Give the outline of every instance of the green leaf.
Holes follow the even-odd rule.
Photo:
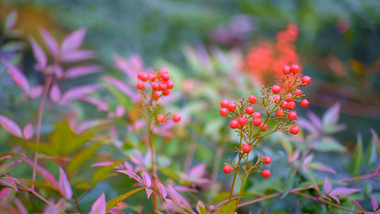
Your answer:
[[[17,161],[9,162],[1,166],[0,167],[0,175],[2,175],[8,173],[14,166],[20,162],[22,161],[20,160],[15,160]]]
[[[364,157],[363,146],[362,137],[359,133],[358,137],[358,141],[355,150],[353,158],[353,166],[352,170],[353,174],[357,174],[361,168],[363,163]]]
[[[288,155],[292,155],[293,153],[293,148],[291,143],[289,139],[282,135],[278,135],[280,136],[280,140],[282,145],[284,149]]]
[[[90,146],[83,149],[77,153],[75,155],[72,159],[68,165],[67,170],[68,174],[71,174],[77,169],[91,159],[92,159],[96,152],[99,148],[101,145],[101,143],[95,143],[95,144]]]
[[[139,191],[144,189],[146,187],[141,187],[136,189],[135,189],[123,194],[118,196],[115,198],[114,198],[108,202],[107,201],[106,209],[107,211],[116,206],[117,206],[117,204],[126,199],[132,195],[138,192]]]
[[[114,161],[114,163],[110,165],[106,166],[99,167],[94,173],[91,180],[91,186],[93,186],[96,184],[109,177],[114,176],[117,174],[115,173],[110,173],[116,168],[114,167],[125,161],[129,157],[125,157],[118,160]]]
[[[377,156],[377,144],[379,141],[378,135],[376,134],[374,130],[371,129],[372,135],[372,139],[369,146],[368,145],[367,153],[366,158],[367,156],[367,161],[366,159],[367,164],[374,164],[376,162]]]
[[[41,142],[38,145],[36,142],[32,141],[25,140],[20,138],[16,138],[14,142],[17,144],[18,144],[24,148],[33,151],[37,151],[48,156],[58,156],[57,152],[47,143]]]
[[[318,151],[325,152],[338,152],[342,153],[346,151],[346,148],[332,138],[330,137],[326,137],[322,139],[317,143],[313,145],[313,149]]]
[[[197,205],[197,210],[199,213],[200,214],[209,214],[211,213],[207,211],[203,204],[204,203],[200,204],[199,201]]]
[[[235,210],[237,204],[237,200],[235,199],[229,202],[225,205],[217,210],[214,214],[232,214],[236,211]]]
[[[285,198],[288,194],[289,192],[293,187],[295,182],[294,183],[295,179],[295,176],[293,176],[292,171],[293,171],[292,168],[289,168],[288,171],[288,186],[285,192],[282,196],[281,199]]]

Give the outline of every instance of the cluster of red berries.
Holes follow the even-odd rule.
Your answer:
[[[227,174],[229,174],[232,170],[232,169],[231,165],[227,164],[225,164],[225,166],[223,168],[223,172]],[[265,165],[269,165],[271,162],[271,158],[267,155],[263,157],[262,161]],[[270,176],[271,174],[270,170],[266,169],[261,172],[263,178],[264,176],[265,178]],[[242,148],[245,147],[249,150],[247,153],[251,150],[251,146],[250,148],[249,144],[246,143],[242,145]],[[249,147],[245,146],[248,145]],[[245,152],[243,148],[244,153]]]
[[[174,83],[171,79],[170,81],[170,76],[168,73],[168,69],[164,68],[163,68],[158,71],[160,72],[152,73],[154,72],[149,73],[145,73],[141,72],[138,73],[137,76],[140,81],[138,81],[136,87],[140,90],[144,90],[146,85],[145,82],[149,84],[153,91],[152,93],[152,97],[154,100],[158,100],[161,96],[166,96],[170,94],[171,93],[170,89],[174,88]]]

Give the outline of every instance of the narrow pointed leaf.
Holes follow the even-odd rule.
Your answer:
[[[20,88],[27,94],[29,94],[30,90],[30,86],[28,81],[24,74],[17,68],[11,64],[6,60],[0,56],[0,61],[6,66],[8,71],[13,79]]]
[[[23,134],[25,139],[28,140],[32,138],[34,134],[34,130],[32,125],[33,124],[29,123],[24,127]]]
[[[12,120],[4,116],[0,115],[0,125],[8,132],[18,137],[23,138],[23,135],[21,130],[19,126]]]
[[[92,206],[91,210],[89,214],[106,214],[106,205],[105,196],[103,192],[100,197],[96,200]]]
[[[360,190],[361,189],[349,188],[343,187],[340,187],[336,188],[329,193],[330,195],[345,196],[352,194],[356,192],[359,192]]]
[[[39,69],[45,68],[47,64],[47,58],[41,47],[38,44],[33,38],[30,38],[30,42],[32,47],[32,52],[33,50],[34,57],[38,63]]]
[[[46,46],[50,52],[54,57],[57,57],[59,54],[59,47],[57,42],[52,36],[49,32],[44,29],[40,29],[41,34],[45,42]]]
[[[87,75],[99,72],[102,70],[102,67],[97,65],[88,65],[84,66],[79,66],[68,69],[65,73],[65,78],[73,79],[78,77]]]
[[[64,197],[68,200],[70,200],[72,197],[72,189],[70,183],[64,170],[60,167],[59,168],[59,188]]]
[[[325,179],[324,186],[323,187],[326,194],[329,194],[332,188],[331,189],[331,185],[327,177]]]
[[[376,211],[379,207],[378,201],[376,199],[372,194],[371,196],[371,203],[373,211]]]
[[[65,53],[66,52],[78,49],[82,44],[86,33],[86,31],[84,28],[78,29],[80,30],[75,31],[69,35],[63,40],[61,49],[61,53]]]

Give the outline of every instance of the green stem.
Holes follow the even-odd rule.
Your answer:
[[[153,192],[157,192],[156,183],[157,176],[156,173],[154,156],[153,137],[152,122],[153,112],[151,109],[151,102],[150,102],[148,107],[149,117],[149,144],[151,156],[152,177],[153,183],[152,181],[153,187]],[[153,194],[153,206],[155,212],[157,209],[157,198],[155,194]]]
[[[240,167],[241,160],[242,158],[241,153],[239,153],[239,157],[238,162],[236,166],[234,174],[232,183],[230,191],[230,196],[229,200],[231,201],[233,193],[234,186],[236,181],[236,176],[237,178],[238,171]],[[240,147],[241,147],[243,135],[242,130],[241,128],[240,133]]]

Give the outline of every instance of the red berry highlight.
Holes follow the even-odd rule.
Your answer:
[[[302,95],[302,91],[300,89],[296,89],[294,93],[298,96],[301,96]]]
[[[281,109],[280,109],[276,111],[275,114],[277,117],[281,117],[284,116],[284,111]]]
[[[145,88],[145,84],[142,82],[141,81],[137,82],[137,86],[136,84],[137,89],[142,90]]]
[[[153,82],[151,85],[153,90],[159,90],[160,88],[160,84],[156,82]]]
[[[172,120],[176,123],[178,123],[181,119],[181,115],[179,113],[175,113],[174,115],[173,113]]]
[[[165,73],[161,74],[161,78],[163,81],[167,81],[171,78],[170,77],[168,73]]]
[[[163,114],[158,114],[157,117],[158,122],[160,123],[164,123],[165,122],[165,118]]]
[[[225,117],[226,116],[228,115],[228,109],[224,108],[221,108],[219,112],[221,116]]]
[[[271,163],[271,158],[268,156],[264,156],[263,161],[263,163],[267,165]]]
[[[239,117],[238,120],[239,125],[244,126],[247,124],[247,119],[244,117]]]
[[[234,103],[229,103],[228,106],[228,110],[232,112],[236,110],[236,104]]]
[[[299,72],[300,71],[300,67],[298,65],[294,64],[292,66],[291,64],[290,71],[291,72],[295,74]]]
[[[156,91],[154,93],[153,91],[152,97],[154,100],[158,100],[159,99],[161,95],[160,92]]]
[[[305,108],[306,107],[309,105],[309,101],[307,99],[303,99],[301,102],[301,106]]]
[[[290,67],[288,66],[284,66],[282,70],[283,74],[286,75],[290,73]]]
[[[295,135],[299,133],[299,127],[295,126],[292,126],[289,131],[290,131],[291,134]]]
[[[274,95],[272,99],[274,103],[276,103],[280,100],[280,96],[279,95],[275,95],[275,97]]]
[[[167,89],[167,85],[164,83],[160,83],[160,90],[161,90],[163,91]]]
[[[171,91],[167,89],[168,90],[163,90],[162,93],[162,95],[166,96],[170,95]]]
[[[259,118],[255,118],[253,121],[253,125],[255,126],[259,126],[261,123],[261,119]]]
[[[262,177],[266,178],[270,176],[271,174],[269,170],[267,169],[266,169],[262,171]]]
[[[174,82],[170,80],[166,82],[167,88],[169,89],[173,89],[174,87]]]
[[[256,96],[252,95],[251,94],[248,98],[248,102],[252,104],[254,104],[258,101],[257,100]]]
[[[265,131],[267,130],[267,124],[264,125],[264,127],[262,122],[259,127],[260,130]]]
[[[288,115],[289,120],[293,120],[297,119],[297,113],[293,111],[291,112],[289,112]]]
[[[305,76],[302,78],[302,82],[306,85],[310,84],[311,82],[311,78],[309,76]]]
[[[248,143],[243,143],[245,144],[242,144],[241,148],[244,153],[249,153],[250,152],[252,148],[251,147]]]
[[[228,174],[232,171],[232,167],[230,165],[226,164],[223,168],[223,172],[227,174]]]
[[[253,115],[254,118],[259,118],[260,119],[261,118],[261,114],[259,112],[255,112]]]
[[[246,113],[250,115],[254,113],[255,110],[254,109],[252,106],[247,106],[245,110]]]
[[[281,87],[277,85],[274,85],[272,88],[272,92],[275,94],[279,94],[281,91]]]
[[[229,103],[228,102],[227,100],[223,100],[220,102],[220,106],[223,108],[227,108]]]
[[[239,124],[237,120],[234,120],[230,121],[230,126],[233,130],[234,129],[238,128]]]

